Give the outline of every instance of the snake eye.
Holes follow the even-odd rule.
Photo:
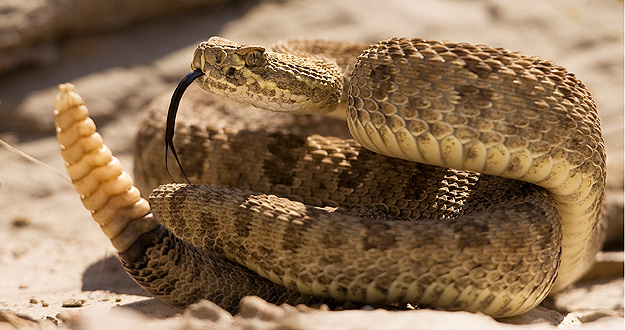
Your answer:
[[[263,60],[263,52],[260,50],[256,49],[254,50],[253,50],[248,53],[247,54],[245,58],[246,65],[250,67],[254,67],[259,65],[262,64]]]

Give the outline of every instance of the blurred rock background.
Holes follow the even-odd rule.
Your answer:
[[[198,42],[216,34],[240,42],[267,46],[282,38],[302,37],[372,42],[393,36],[402,36],[489,44],[543,57],[566,67],[587,85],[593,94],[599,110],[608,154],[608,187],[606,213],[611,222],[607,250],[600,255],[598,265],[584,282],[546,302],[542,316],[531,315],[521,323],[531,323],[552,312],[563,317],[546,323],[570,322],[572,326],[623,317],[623,2],[615,0],[486,0],[425,0],[421,1],[329,0],[212,0],[154,1],[34,0],[0,0],[0,138],[63,172],[63,165],[54,136],[52,115],[53,101],[59,83],[72,82],[85,100],[107,143],[128,167],[131,163],[132,142],[138,114],[144,106],[157,97],[170,94],[188,69],[192,53]],[[88,297],[83,311],[106,309],[117,304],[156,318],[178,313],[147,296],[120,272],[110,254],[110,244],[89,221],[69,183],[52,171],[31,163],[0,147],[0,307],[39,319],[54,315],[62,310],[62,299],[75,296]]]

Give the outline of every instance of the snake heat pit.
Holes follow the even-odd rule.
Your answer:
[[[605,226],[600,216],[606,175],[604,145],[595,104],[583,83],[562,67],[536,57],[480,45],[399,38],[393,38],[371,45],[299,40],[281,42],[270,50],[213,37],[197,46],[189,73],[173,96],[167,121],[162,107],[151,107],[141,124],[136,143],[135,180],[144,192],[154,189],[147,202],[102,140],[85,106],[70,84],[61,85],[55,112],[58,137],[69,175],[83,202],[117,250],[125,269],[140,286],[168,303],[182,307],[204,298],[235,312],[242,297],[255,294],[273,303],[313,303],[412,304],[455,310],[477,311],[497,317],[521,314],[535,307],[551,292],[565,288],[589,269],[601,244]],[[174,121],[182,93],[193,80],[210,93],[193,101],[183,99],[175,133]],[[173,183],[165,170],[166,146],[173,152],[169,167],[176,181],[194,184]],[[340,115],[322,116],[314,113],[334,112]],[[186,171],[180,173],[173,160]]]

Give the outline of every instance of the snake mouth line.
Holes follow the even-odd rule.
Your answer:
[[[188,183],[190,182],[181,164],[173,143],[176,113],[177,114],[181,98],[188,87],[193,81],[204,74],[202,70],[198,68],[187,74],[178,84],[172,96],[168,110],[167,116],[165,138],[165,162],[167,173],[171,178],[171,173],[169,172],[167,159],[168,153],[168,149],[170,149],[183,175]]]

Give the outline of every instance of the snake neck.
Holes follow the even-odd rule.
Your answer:
[[[250,104],[258,108],[281,112],[306,113],[324,113],[334,111],[339,103],[343,87],[343,73],[335,62],[312,56],[304,56],[267,51],[264,47],[240,45],[220,37],[213,37],[201,43],[195,51],[191,70],[201,69],[204,74],[196,80],[202,89],[225,96],[241,103]]]

